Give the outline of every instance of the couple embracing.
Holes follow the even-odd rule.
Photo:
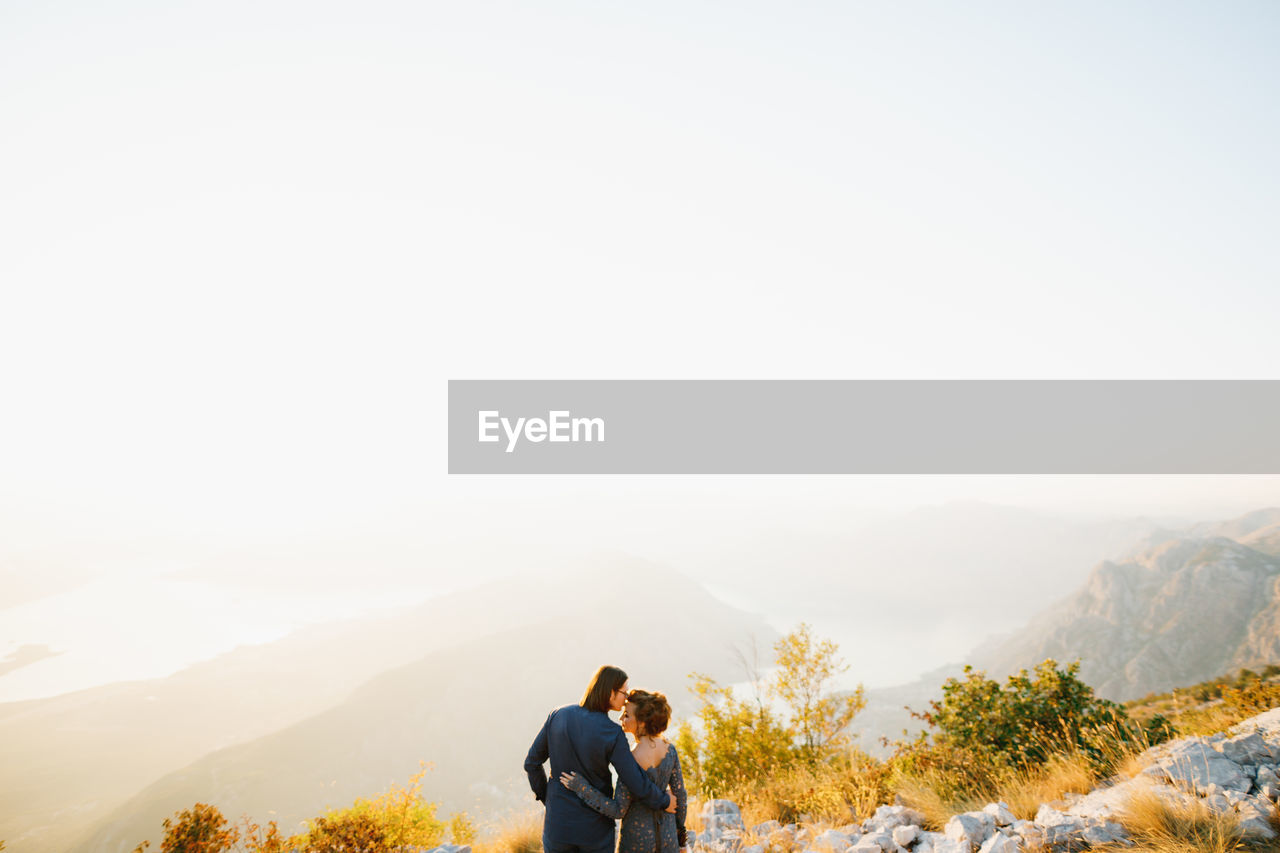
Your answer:
[[[663,694],[630,689],[626,672],[608,665],[599,668],[579,703],[552,710],[529,750],[524,765],[534,794],[546,807],[543,832],[544,853],[614,853],[614,820],[623,820],[618,853],[675,853],[686,846],[685,823],[687,796],[675,747],[663,738],[671,710]],[[620,783],[615,794],[608,766],[615,768]],[[542,764],[550,759],[552,782],[548,780]],[[630,751],[624,732],[632,734],[637,743]],[[622,711],[618,724],[608,716],[608,711]]]

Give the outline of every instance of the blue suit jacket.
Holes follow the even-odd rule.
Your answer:
[[[545,804],[544,839],[549,843],[594,846],[602,845],[613,837],[614,821],[591,808],[574,792],[564,787],[558,780],[562,772],[575,773],[593,787],[612,797],[613,787],[609,766],[613,766],[636,799],[652,809],[660,811],[667,807],[670,798],[667,792],[659,788],[640,767],[632,755],[621,727],[602,712],[588,710],[578,705],[566,705],[551,712],[530,748],[524,764],[534,796]],[[551,768],[550,783],[542,765],[549,759]]]

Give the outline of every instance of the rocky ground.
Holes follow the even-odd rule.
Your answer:
[[[1117,778],[1085,795],[1070,795],[1062,802],[1041,805],[1033,820],[1017,820],[1004,803],[991,803],[981,810],[954,815],[940,833],[923,829],[923,815],[903,805],[882,806],[863,823],[824,829],[772,821],[746,828],[737,805],[727,800],[711,800],[702,807],[703,828],[693,841],[694,853],[773,853],[778,850],[811,853],[1012,853],[1022,850],[1065,850],[1128,842],[1128,834],[1120,819],[1133,796],[1142,792],[1174,804],[1202,804],[1214,813],[1237,817],[1246,836],[1267,841],[1277,836],[1272,824],[1280,791],[1280,712],[1278,708],[1256,716],[1212,737],[1188,737],[1162,744],[1143,753],[1135,764],[1142,769],[1133,778]]]

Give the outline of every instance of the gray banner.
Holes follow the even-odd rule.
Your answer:
[[[1280,475],[1280,381],[1121,381],[533,380],[450,380],[449,385],[449,473],[524,475],[573,474],[629,475],[1084,474]]]

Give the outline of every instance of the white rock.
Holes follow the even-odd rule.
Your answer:
[[[982,810],[994,818],[996,826],[1007,826],[1012,824],[1016,819],[1009,808],[1008,804],[1001,802],[988,804]]]
[[[1193,791],[1205,791],[1209,785],[1216,785],[1223,789],[1231,789],[1246,793],[1252,786],[1252,781],[1241,771],[1240,767],[1231,760],[1219,756],[1215,758],[1181,757],[1161,764],[1165,772],[1174,783]]]
[[[890,830],[897,826],[910,825],[918,825],[924,822],[924,816],[919,812],[903,805],[887,805],[878,807],[874,814],[866,823],[878,830]]]
[[[1096,789],[1074,803],[1067,812],[1081,817],[1105,819],[1122,816],[1136,792],[1148,788],[1149,782],[1146,777],[1139,776],[1134,779],[1122,781],[1108,788]]]
[[[814,846],[829,848],[835,850],[843,851],[851,845],[852,839],[846,834],[833,829],[828,829],[813,839]]]
[[[765,853],[765,846],[761,844],[754,844],[742,848],[740,853]]]
[[[972,853],[972,847],[967,840],[958,840],[947,837],[944,835],[933,841],[933,848],[934,853]],[[936,832],[931,835],[937,835]]]
[[[1018,849],[1017,842],[1011,838],[998,832],[991,835],[982,845],[980,849],[980,853],[1017,853]]]
[[[1127,831],[1118,823],[1107,821],[1089,822],[1081,833],[1082,840],[1091,846],[1099,846],[1107,844],[1111,844],[1128,837]]]
[[[967,841],[971,846],[976,848],[986,841],[995,831],[995,820],[993,816],[984,812],[967,812],[952,817],[944,828],[944,833],[948,838],[959,841]]]
[[[1250,816],[1239,819],[1239,825],[1245,836],[1268,840],[1275,839],[1277,835],[1270,822],[1265,817],[1257,816]]]
[[[1235,810],[1226,797],[1221,794],[1215,794],[1202,799],[1205,805],[1211,813],[1222,816],[1234,814]]]
[[[758,824],[751,828],[752,833],[761,837],[766,837],[776,831],[780,830],[782,826],[778,820],[770,820],[762,823]]]
[[[913,825],[895,827],[892,831],[892,837],[895,843],[902,847],[907,847],[917,840],[920,834],[920,827]]]
[[[1276,757],[1269,746],[1257,731],[1239,735],[1223,741],[1220,745],[1223,755],[1237,764],[1246,765],[1256,765],[1266,762],[1273,762]]]
[[[1077,829],[1082,829],[1084,825],[1084,820],[1076,815],[1072,815],[1061,812],[1047,804],[1042,804],[1037,811],[1035,818],[1035,823],[1046,828],[1061,826],[1068,826]]]
[[[892,853],[896,845],[891,834],[886,831],[879,831],[866,834],[859,839],[858,845],[873,844],[884,853]]]
[[[704,802],[701,814],[704,817],[709,817],[714,815],[729,814],[740,815],[740,810],[736,803],[730,800],[724,799],[712,799]]]
[[[1031,821],[1022,820],[1015,823],[1010,828],[1014,835],[1022,840],[1022,846],[1026,848],[1038,848],[1044,845],[1046,836],[1044,828]]]

